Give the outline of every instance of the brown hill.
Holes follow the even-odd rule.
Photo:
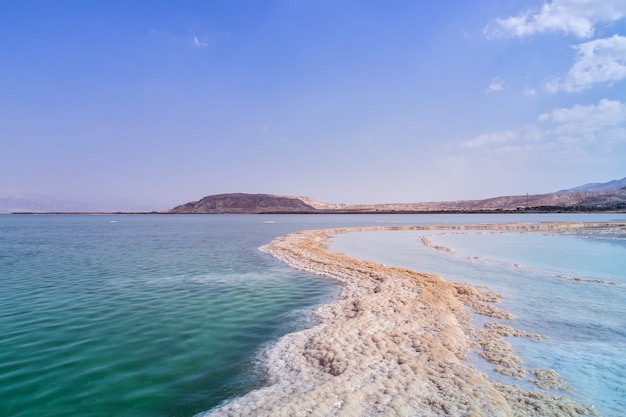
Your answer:
[[[413,213],[436,212],[478,212],[539,210],[544,211],[574,211],[621,210],[626,209],[626,189],[577,192],[563,192],[535,195],[503,196],[480,200],[470,200],[434,202],[361,205],[347,204],[326,204],[304,197],[295,197],[264,194],[245,194],[241,193],[207,196],[200,200],[175,207],[166,213],[200,214],[245,213],[249,214],[260,213]]]
[[[433,202],[362,205],[346,204],[327,204],[305,197],[296,197],[265,194],[245,194],[241,193],[212,195],[197,201],[178,206],[165,213],[308,213],[386,213],[463,212],[522,211],[534,210],[557,211],[622,210],[626,209],[626,178],[605,183],[593,183],[553,193],[533,195],[503,196],[479,200],[470,200]]]
[[[222,194],[209,196],[205,197],[198,201],[188,203],[175,207],[167,213],[210,214],[237,213],[298,213],[315,212],[316,208],[297,197],[281,196],[266,194],[254,194],[235,193],[231,194]]]

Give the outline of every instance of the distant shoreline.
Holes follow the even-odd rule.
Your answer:
[[[577,209],[569,207],[548,207],[546,208],[528,208],[521,210],[506,210],[502,209],[484,210],[377,210],[373,211],[359,210],[323,210],[301,211],[231,211],[204,213],[186,213],[155,211],[134,211],[130,212],[120,211],[75,211],[61,212],[57,211],[45,212],[18,212],[0,213],[6,215],[221,215],[225,214],[240,215],[321,215],[341,214],[344,215],[377,214],[387,215],[394,214],[409,214],[413,215],[420,214],[548,214],[552,213],[557,214],[571,214],[616,213],[626,213],[626,209],[603,209],[599,208],[589,209]]]

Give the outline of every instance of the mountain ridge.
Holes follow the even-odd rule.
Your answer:
[[[331,203],[320,202],[309,197],[268,194],[255,194],[235,193],[206,196],[199,200],[182,204],[168,210],[156,211],[133,210],[129,211],[104,211],[100,209],[90,209],[88,205],[41,196],[29,196],[0,193],[0,213],[138,213],[179,214],[264,213],[313,213],[317,214],[330,213],[415,213],[438,212],[488,212],[501,211],[505,212],[542,211],[592,211],[613,210],[626,211],[626,176],[624,178],[603,183],[591,183],[546,194],[532,194],[494,197],[485,199],[408,203],[361,204]]]
[[[438,212],[475,212],[540,210],[545,211],[568,211],[619,210],[626,209],[626,177],[605,183],[592,183],[566,190],[543,194],[491,197],[486,199],[433,202],[368,204],[332,204],[320,202],[308,197],[298,197],[267,194],[248,194],[242,193],[222,194],[207,196],[197,201],[183,204],[165,212],[171,214],[214,214],[237,213],[259,214],[264,213],[411,213]]]
[[[575,192],[598,191],[602,191],[622,189],[626,188],[626,177],[616,180],[609,181],[605,183],[588,183],[583,185],[568,189],[558,191],[558,193]]]

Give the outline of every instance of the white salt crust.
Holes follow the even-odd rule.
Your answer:
[[[481,329],[471,323],[471,312],[499,319],[511,319],[511,314],[497,307],[499,295],[462,284],[449,283],[439,276],[354,259],[342,254],[329,252],[327,241],[337,233],[383,230],[497,230],[582,232],[605,227],[624,229],[624,224],[559,223],[534,225],[504,225],[441,227],[391,227],[345,228],[317,231],[305,231],[281,237],[260,249],[296,268],[340,281],[343,285],[339,300],[316,309],[317,324],[312,328],[284,336],[263,355],[270,384],[206,413],[204,417],[225,416],[480,416],[569,416],[596,415],[594,408],[576,403],[565,395],[554,395],[554,389],[562,388],[563,382],[555,371],[542,369],[527,370],[505,337],[526,337],[540,340],[542,336],[522,332],[507,325],[488,323]],[[525,377],[533,379],[539,389],[525,392],[517,386],[491,381],[468,362],[468,354],[473,351],[494,365],[495,371],[520,379]]]

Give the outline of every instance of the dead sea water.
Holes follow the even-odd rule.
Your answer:
[[[258,246],[301,225],[263,223],[266,218],[253,216],[124,216],[8,215],[0,217],[0,416],[190,416],[264,384],[255,356],[263,346],[281,335],[306,326],[311,308],[333,297],[338,287],[334,282],[294,271],[257,250]]]
[[[498,231],[427,230],[423,231],[391,231],[351,233],[335,236],[332,249],[360,259],[365,259],[391,266],[406,267],[443,276],[449,281],[488,287],[504,296],[499,307],[514,314],[516,318],[497,322],[531,333],[545,336],[544,340],[511,337],[507,340],[521,357],[527,369],[554,369],[565,382],[564,390],[550,390],[570,397],[581,404],[593,404],[600,415],[607,417],[621,417],[626,407],[626,334],[626,233],[557,233]],[[493,366],[476,355],[472,359],[474,365],[494,380],[521,387],[525,390],[538,390],[529,381],[532,377],[517,379],[492,372]],[[495,320],[474,316],[478,325]],[[624,221],[626,216],[614,214],[613,220]]]
[[[311,309],[338,296],[338,283],[294,270],[256,249],[278,236],[299,230],[351,226],[370,226],[388,222],[409,225],[499,223],[511,221],[581,220],[572,216],[493,216],[421,215],[297,216],[170,216],[140,215],[127,216],[7,215],[0,218],[0,416],[191,416],[266,384],[258,354],[284,334],[312,325]],[[579,216],[588,221],[608,220],[607,216]],[[390,246],[371,246],[380,253],[390,254]]]

